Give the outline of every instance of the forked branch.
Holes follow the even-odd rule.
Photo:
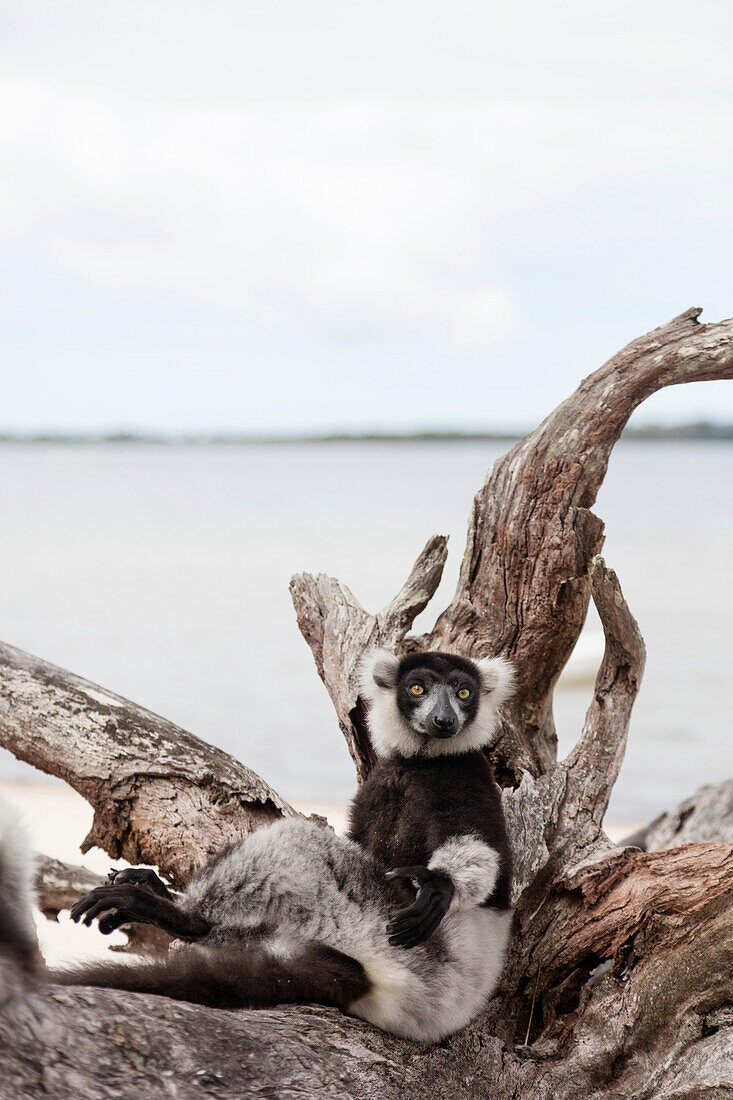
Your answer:
[[[515,663],[519,687],[495,750],[503,766],[517,777],[525,767],[536,775],[549,770],[556,756],[556,741],[551,705],[552,689],[574,646],[585,619],[590,591],[589,565],[603,543],[603,522],[590,512],[606,472],[609,456],[632,412],[650,395],[666,386],[694,381],[733,378],[733,319],[710,325],[698,324],[699,309],[692,309],[628,345],[588,378],[542,424],[495,463],[474,501],[458,587],[452,602],[439,619],[429,641],[432,646],[462,646],[469,652],[507,655]]]
[[[600,859],[614,847],[602,832],[602,821],[623,759],[632,707],[642,679],[646,650],[638,626],[625,601],[616,575],[598,555],[591,563],[592,594],[605,631],[606,647],[581,735],[573,751],[546,774],[536,778],[526,771],[518,787],[504,790],[503,802],[513,841],[515,898],[521,899],[516,922],[524,922],[524,910],[534,910],[538,873],[566,874],[569,867],[577,867]],[[523,893],[535,881],[534,892]]]
[[[397,648],[444,648],[476,656],[505,654],[515,664],[519,689],[506,714],[492,753],[502,781],[516,785],[525,770],[536,777],[549,772],[556,759],[556,740],[551,705],[553,687],[576,642],[585,619],[590,593],[590,565],[603,543],[603,522],[590,511],[606,471],[609,456],[632,412],[648,396],[666,386],[695,381],[733,377],[733,320],[707,325],[698,324],[699,309],[692,309],[630,344],[589,377],[542,424],[495,463],[473,503],[465,552],[455,595],[430,634],[417,638],[404,637],[410,623],[403,621],[392,636]],[[292,586],[299,623],[334,703],[361,780],[369,771],[370,759],[352,671],[365,644],[390,642],[378,636],[377,617],[368,615],[349,591],[332,578],[296,577]]]

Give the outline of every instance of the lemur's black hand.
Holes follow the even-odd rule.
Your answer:
[[[111,868],[107,878],[107,884],[118,886],[125,884],[134,884],[148,889],[162,897],[172,901],[172,895],[164,883],[152,869],[136,867],[119,870]]]
[[[153,872],[145,872],[141,869],[128,869],[121,872],[111,872],[107,883],[95,889],[74,903],[70,911],[71,920],[77,923],[81,920],[88,928],[96,918],[100,932],[106,935],[129,922],[160,924],[161,916],[176,910],[173,903],[168,900],[170,896],[164,885]],[[152,882],[148,875],[157,880],[157,884]],[[165,890],[166,898],[160,893]]]
[[[83,924],[90,927],[93,920],[97,919],[100,932],[106,936],[122,925],[137,920],[147,923],[154,912],[146,903],[148,895],[172,900],[172,896],[163,882],[150,868],[128,868],[121,871],[111,868],[104,886],[97,888],[76,902],[70,910],[71,920],[77,923],[83,918]]]
[[[417,889],[415,900],[411,905],[397,911],[387,925],[389,944],[409,949],[416,946],[428,939],[435,931],[449,908],[454,891],[450,878],[441,872],[434,872],[423,866],[396,868],[385,875],[388,880],[403,878],[412,880]]]
[[[194,940],[200,939],[210,934],[212,926],[209,921],[198,914],[179,907],[154,873],[145,869],[128,869],[121,872],[112,872],[110,881],[92,891],[73,905],[70,911],[71,920],[89,926],[96,918],[100,932],[107,934],[127,923],[144,923],[151,924],[176,937]]]
[[[87,927],[91,926],[93,920],[98,918],[100,930],[106,935],[131,919],[136,893],[142,892],[142,888],[130,885],[125,886],[109,883],[96,888],[79,900],[71,907],[70,914],[71,920],[77,923],[81,920]]]

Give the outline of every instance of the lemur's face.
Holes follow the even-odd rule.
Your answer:
[[[513,677],[511,666],[500,658],[488,658],[476,661],[453,654],[438,652],[411,654],[400,659],[382,649],[366,654],[362,664],[362,694],[370,705],[368,721],[375,749],[381,755],[425,756],[429,757],[473,751],[490,743],[498,721],[498,708],[511,692]]]
[[[479,677],[469,668],[446,664],[444,668],[437,667],[434,661],[429,665],[422,663],[402,671],[395,689],[398,709],[403,719],[415,733],[426,738],[448,739],[457,736],[476,716],[480,697],[481,685]]]

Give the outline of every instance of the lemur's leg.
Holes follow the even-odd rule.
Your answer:
[[[125,923],[135,922],[151,924],[176,937],[191,940],[200,939],[209,933],[211,926],[204,918],[181,909],[168,897],[163,897],[149,887],[127,882],[119,883],[115,881],[95,889],[74,904],[70,911],[71,919],[77,923],[83,916],[83,923],[89,927],[95,918],[99,918],[99,929],[104,934],[108,934]]]

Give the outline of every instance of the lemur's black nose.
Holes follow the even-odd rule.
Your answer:
[[[433,716],[433,722],[436,729],[446,732],[450,730],[454,727],[456,720],[454,716],[449,714],[441,714]]]

